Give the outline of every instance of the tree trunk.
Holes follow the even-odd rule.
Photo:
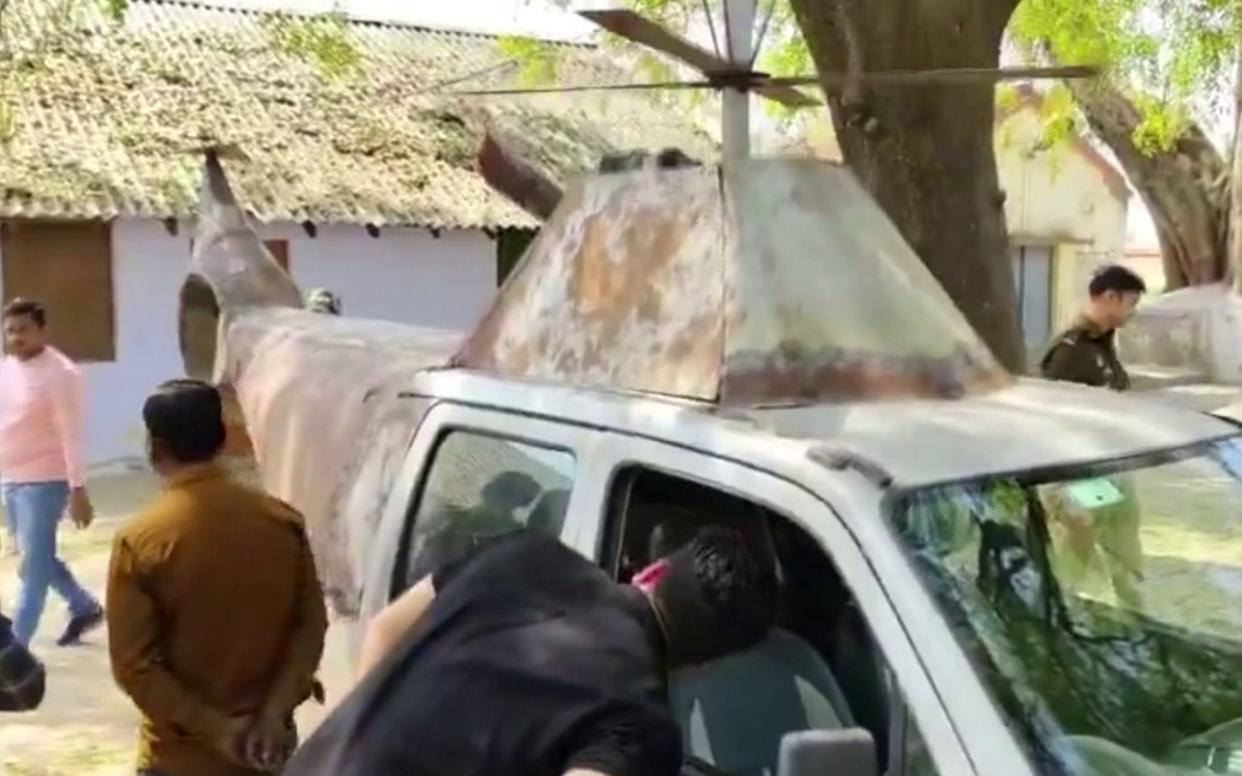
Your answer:
[[[1140,112],[1124,94],[1105,82],[1073,82],[1070,87],[1096,135],[1111,149],[1146,205],[1155,223],[1161,247],[1168,289],[1219,282],[1225,277],[1225,200],[1221,186],[1226,169],[1222,158],[1200,127],[1192,126],[1170,151],[1149,153],[1135,145],[1134,134],[1142,119]]]
[[[844,158],[1000,360],[1011,369],[1020,370],[1026,357],[1018,327],[1012,263],[994,151],[995,94],[992,85],[921,85],[917,87],[866,87],[856,84],[827,92]],[[868,70],[999,66],[1001,35],[1018,0],[790,0],[819,71]]]

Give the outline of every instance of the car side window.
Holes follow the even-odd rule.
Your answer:
[[[449,430],[435,447],[418,500],[407,518],[403,558],[398,567],[404,569],[402,584],[406,589],[442,565],[463,557],[487,539],[527,527],[559,538],[563,527],[574,478],[575,461],[571,452],[523,441],[464,430]]]
[[[713,487],[634,465],[618,473],[610,497],[601,561],[620,582],[692,539],[701,527],[718,525],[739,530],[761,561],[773,564],[782,588],[775,629],[762,643],[742,652],[669,676],[670,708],[682,731],[687,754],[730,776],[758,776],[775,773],[782,738],[801,730],[863,728],[872,735],[882,772],[935,776],[935,768],[912,727],[901,729],[904,703],[851,591],[820,543],[791,519],[760,504]]]

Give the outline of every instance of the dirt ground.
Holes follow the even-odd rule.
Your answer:
[[[43,706],[35,713],[0,716],[0,774],[7,776],[119,776],[132,774],[136,715],[127,698],[115,686],[108,666],[106,634],[102,629],[88,638],[82,646],[58,649],[53,643],[64,623],[64,604],[52,593],[33,647],[48,668],[48,690]],[[97,522],[85,532],[64,525],[61,534],[61,554],[87,588],[103,597],[111,538],[124,519],[150,497],[156,485],[148,473],[130,470],[106,472],[92,478],[90,488],[99,516]],[[336,625],[331,632],[322,675],[332,703],[348,685],[348,668],[343,627]],[[17,588],[17,558],[0,557],[0,607],[10,615]],[[323,717],[324,709],[313,704],[305,706],[300,716],[301,729],[306,733]]]

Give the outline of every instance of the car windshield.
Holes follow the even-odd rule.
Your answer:
[[[1000,709],[1042,773],[1078,776],[1145,776],[1217,773],[1242,774],[1242,441],[1234,438],[1132,460],[939,486],[916,491],[900,500],[891,515],[896,531]]]

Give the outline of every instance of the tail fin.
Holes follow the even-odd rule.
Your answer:
[[[209,380],[213,377],[219,327],[247,308],[266,307],[301,307],[302,299],[297,287],[266,249],[240,207],[226,176],[217,150],[209,149],[206,154],[198,220],[190,271],[180,293],[179,325],[180,345],[187,375]]]

